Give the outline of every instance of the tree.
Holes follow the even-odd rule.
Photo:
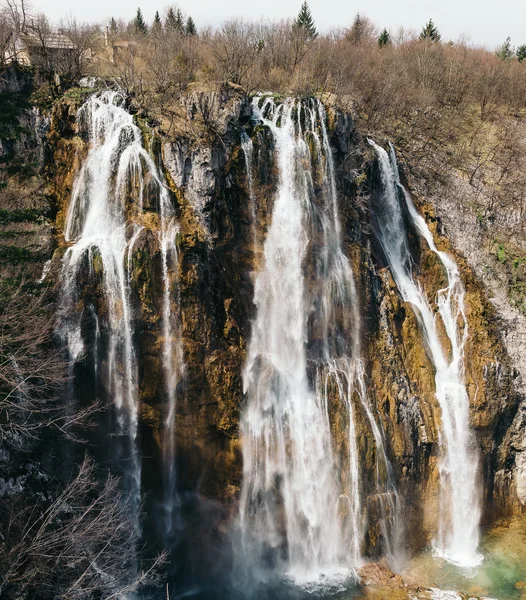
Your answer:
[[[236,84],[244,85],[251,73],[256,68],[258,51],[258,32],[255,26],[242,20],[232,20],[223,23],[221,27],[215,34],[211,41],[210,47],[220,67],[221,78],[225,81],[230,81]]]
[[[137,10],[136,16],[134,20],[134,24],[135,32],[142,35],[146,35],[148,32],[148,28],[145,21],[144,20],[140,6]]]
[[[391,44],[391,40],[390,35],[387,29],[385,27],[384,30],[383,30],[378,38],[378,44],[380,48],[382,48],[386,46]]]
[[[371,40],[376,38],[377,32],[373,23],[367,17],[363,16],[358,13],[355,18],[351,27],[347,30],[345,38],[353,44],[359,44],[366,40]]]
[[[111,17],[109,24],[109,32],[113,35],[117,34],[118,28],[117,22],[114,17]]]
[[[165,28],[167,31],[176,32],[183,34],[185,33],[185,25],[184,16],[182,12],[179,8],[175,9],[171,5],[166,12],[165,21]]]
[[[184,18],[182,11],[181,11],[179,7],[176,11],[175,16],[175,28],[179,33],[183,33],[185,29]]]
[[[440,42],[441,38],[439,31],[431,18],[429,21],[423,28],[420,35],[420,40],[428,40],[436,42]]]
[[[12,30],[9,22],[5,15],[0,11],[0,72],[5,66],[7,62],[11,57],[10,54],[9,49],[11,38]]]
[[[186,27],[185,31],[186,35],[193,36],[197,34],[197,30],[193,19],[191,16],[189,16],[186,23]]]
[[[518,62],[523,62],[526,58],[526,44],[523,44],[518,47],[516,51],[516,55],[518,60]]]
[[[154,18],[154,20],[152,26],[152,31],[156,31],[157,32],[161,30],[162,28],[162,22],[158,11],[156,11]]]
[[[61,349],[55,343],[55,297],[53,291],[36,286],[31,271],[22,268],[20,283],[4,277],[0,278],[0,445],[9,457],[8,463],[2,463],[2,478],[23,482],[0,495],[0,598],[38,598],[44,600],[59,598],[86,600],[134,591],[156,576],[150,567],[147,574],[137,573],[132,559],[139,541],[139,533],[130,513],[128,500],[122,496],[118,479],[111,476],[101,478],[93,460],[85,456],[75,461],[75,442],[85,445],[82,435],[100,409],[96,404],[73,411],[67,410],[60,399],[68,382],[68,364]],[[35,199],[26,198],[16,189],[14,199],[5,188],[0,191],[0,205],[6,214],[12,211],[5,206],[24,206]],[[66,442],[73,451],[69,457],[63,456],[58,463],[49,460],[49,439],[61,448]],[[161,566],[158,558],[156,568]]]
[[[20,50],[16,42],[19,34],[26,31],[27,24],[33,21],[34,16],[31,11],[31,8],[26,0],[4,0],[1,4],[2,30],[2,45],[5,46],[2,50],[3,55],[1,60],[12,61],[17,62]]]
[[[496,54],[499,59],[507,61],[512,59],[514,54],[513,49],[511,45],[511,38],[507,37],[506,41],[502,45],[496,52]]]
[[[297,17],[293,25],[294,29],[304,32],[309,39],[315,39],[318,34],[307,2],[304,1],[299,12]]]
[[[353,24],[348,32],[347,37],[349,39],[354,43],[358,43],[363,39],[363,33],[364,25],[362,16],[358,13],[354,19]]]
[[[166,13],[165,20],[165,29],[168,31],[172,31],[176,30],[177,26],[176,16],[173,7],[170,6],[167,11]]]

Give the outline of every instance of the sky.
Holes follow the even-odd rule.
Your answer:
[[[463,34],[474,44],[494,49],[510,37],[514,47],[526,42],[526,0],[370,0],[359,2],[336,0],[310,0],[309,5],[319,31],[325,32],[331,28],[349,26],[357,12],[367,16],[380,28],[386,27],[394,33],[401,27],[418,31],[431,17],[440,30],[443,41],[456,40]],[[265,0],[261,2],[250,0],[181,0],[173,3],[187,14],[191,14],[198,28],[209,25],[215,25],[232,17],[242,17],[249,20],[294,18],[299,10],[302,0]],[[102,22],[112,17],[130,20],[140,6],[146,20],[151,21],[157,9],[161,14],[170,0],[94,0],[74,3],[70,0],[32,0],[33,9],[46,14],[54,23],[72,14],[78,21]]]

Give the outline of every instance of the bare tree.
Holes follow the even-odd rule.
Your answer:
[[[217,61],[222,78],[236,84],[243,85],[251,71],[257,68],[257,59],[264,47],[264,41],[258,33],[258,28],[242,20],[232,20],[224,23],[218,31],[210,38],[209,43],[212,52]]]
[[[16,62],[20,49],[17,43],[22,32],[25,31],[28,20],[32,14],[31,4],[26,0],[2,0],[0,7],[0,18],[1,26],[4,32],[2,36],[3,44],[2,62]]]
[[[0,562],[3,576],[0,582],[1,596],[33,594],[38,590],[38,598],[59,598],[80,600],[103,596],[108,598],[135,591],[142,585],[155,583],[160,568],[165,560],[163,555],[150,562],[143,571],[136,568],[135,559],[139,533],[130,520],[128,507],[120,497],[118,480],[110,476],[100,485],[92,460],[85,458],[74,477],[53,500],[28,504],[20,497],[11,505],[9,515],[0,515],[5,518],[4,536],[0,544]]]
[[[0,448],[2,455],[0,483],[0,594],[1,598],[36,597],[46,599],[83,599],[114,596],[136,590],[142,585],[154,583],[165,557],[161,556],[141,568],[135,560],[139,535],[126,500],[122,498],[118,479],[107,475],[101,479],[92,460],[85,456],[78,466],[60,457],[54,457],[55,469],[45,468],[39,463],[51,440],[54,446],[78,440],[78,431],[89,425],[89,418],[99,408],[95,403],[82,410],[68,411],[60,399],[68,369],[62,353],[54,344],[54,298],[52,292],[23,280],[18,284],[2,279],[0,283]]]

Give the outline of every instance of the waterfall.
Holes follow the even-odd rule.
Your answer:
[[[175,244],[177,225],[169,194],[154,161],[143,147],[141,132],[124,106],[124,96],[121,92],[105,91],[88,99],[78,112],[79,129],[89,135],[89,151],[75,182],[66,220],[65,239],[69,246],[63,258],[62,277],[62,294],[59,328],[72,362],[80,361],[89,351],[93,357],[95,378],[101,377],[106,396],[114,405],[119,437],[126,441],[121,459],[125,491],[131,496],[131,508],[140,532],[141,460],[138,444],[139,393],[138,368],[134,336],[135,324],[131,298],[134,248],[142,232],[153,221],[144,218],[144,197],[154,198],[159,216],[158,231],[162,265],[163,291],[163,312],[162,316],[163,352],[168,407],[165,428],[167,437],[165,460],[166,480],[164,486],[168,504],[173,507],[175,493],[174,484],[175,389],[181,370],[182,361],[177,327],[178,319],[171,312],[171,297],[177,285],[177,252]],[[84,294],[90,294],[89,286],[99,281],[103,307],[91,305],[92,319],[95,324],[94,342],[91,348],[86,346],[82,329],[82,312],[78,310]],[[108,341],[103,349],[102,338]],[[170,519],[174,509],[169,507]]]
[[[253,143],[250,137],[243,131],[241,133],[241,145],[245,158],[250,206],[250,210],[252,226],[252,250],[255,254],[257,247],[257,218],[256,201],[254,192],[253,169],[253,158],[254,152]]]
[[[180,317],[179,313],[180,301],[179,281],[177,275],[179,259],[175,240],[178,230],[174,210],[165,187],[161,185],[160,192],[160,208],[161,226],[159,234],[162,259],[163,299],[163,361],[165,377],[165,389],[168,400],[168,411],[165,423],[166,439],[164,443],[164,468],[165,472],[164,493],[165,527],[164,536],[170,545],[177,518],[176,510],[178,506],[176,490],[176,455],[175,450],[176,428],[176,397],[177,387],[184,374],[184,361],[180,330]],[[172,298],[175,298],[175,304],[176,312],[172,309]]]
[[[270,98],[256,97],[253,105],[254,117],[268,127],[274,139],[279,181],[270,228],[263,249],[263,264],[255,279],[254,300],[257,312],[252,329],[244,375],[244,391],[248,400],[241,419],[244,464],[240,511],[243,556],[260,567],[281,567],[294,582],[311,587],[345,579],[362,560],[362,548],[365,529],[361,484],[362,473],[357,440],[355,411],[365,408],[378,435],[376,453],[387,460],[380,431],[369,408],[360,356],[360,320],[358,298],[350,263],[343,251],[332,155],[325,124],[326,114],[319,100],[300,102],[289,99],[277,106]],[[345,451],[335,449],[331,411],[332,401],[341,406],[347,420]]]
[[[477,566],[483,558],[477,551],[479,540],[480,500],[477,482],[478,458],[469,422],[469,400],[464,380],[464,346],[469,332],[464,312],[464,290],[456,264],[448,255],[436,248],[432,235],[425,221],[418,213],[409,195],[400,183],[395,154],[392,148],[390,157],[385,150],[369,140],[377,154],[382,183],[381,212],[375,219],[380,242],[403,300],[412,305],[422,330],[428,352],[435,369],[436,396],[441,412],[441,428],[439,432],[441,451],[440,463],[441,499],[439,531],[433,545],[436,553],[452,563],[467,567]],[[441,262],[447,275],[447,287],[436,291],[436,305],[447,339],[445,345],[441,340],[438,319],[426,296],[425,291],[413,274],[411,258],[403,218],[403,202],[415,228]]]

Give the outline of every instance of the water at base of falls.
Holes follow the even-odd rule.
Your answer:
[[[466,568],[473,568],[481,563],[482,557],[477,550],[479,542],[480,494],[478,487],[478,455],[469,422],[469,400],[464,380],[464,345],[467,338],[467,321],[464,314],[464,292],[457,266],[451,257],[437,249],[425,220],[418,214],[409,195],[400,183],[396,159],[392,147],[390,157],[385,150],[369,140],[377,153],[382,185],[375,211],[375,230],[402,298],[411,304],[419,322],[430,358],[435,368],[436,397],[441,411],[441,425],[439,433],[441,452],[439,467],[441,485],[440,500],[439,530],[433,545],[435,554],[453,563]],[[402,209],[404,204],[414,227],[443,265],[448,281],[446,289],[436,290],[436,305],[451,350],[442,343],[436,315],[421,285],[413,274],[412,263]]]
[[[270,98],[256,98],[253,105],[254,117],[266,126],[273,136],[279,179],[271,223],[263,249],[263,264],[255,279],[254,303],[258,312],[253,324],[244,376],[247,405],[240,422],[243,447],[243,479],[240,503],[239,559],[257,581],[277,576],[305,591],[339,590],[353,575],[353,569],[363,563],[362,548],[365,529],[361,486],[362,472],[356,438],[355,411],[361,410],[370,418],[380,462],[387,461],[380,429],[376,424],[366,396],[359,350],[360,326],[357,295],[350,263],[343,253],[331,150],[325,124],[326,115],[320,101],[298,102],[290,99],[277,106]],[[335,450],[330,412],[333,401],[338,402],[347,420],[344,449]],[[321,341],[316,351],[309,349],[309,318],[313,319]],[[379,492],[392,491],[393,482],[378,481]],[[246,162],[252,161],[252,148],[244,139]],[[306,257],[316,270],[310,277],[305,274]],[[384,529],[389,538],[394,527]],[[380,470],[391,471],[383,464]]]

